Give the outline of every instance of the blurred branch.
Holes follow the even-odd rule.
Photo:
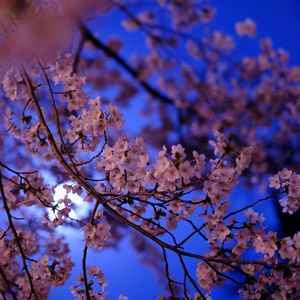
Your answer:
[[[99,39],[96,38],[89,30],[85,25],[81,23],[80,25],[80,29],[82,34],[85,39],[89,41],[97,48],[104,52],[107,56],[111,58],[116,62],[132,76],[136,79],[140,86],[144,88],[150,95],[160,100],[164,103],[169,104],[173,104],[174,102],[172,99],[167,96],[163,94],[149,83],[146,81],[139,78],[139,76],[138,71],[137,71],[128,63],[116,52],[106,45]]]

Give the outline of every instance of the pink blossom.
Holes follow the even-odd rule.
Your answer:
[[[246,18],[245,20],[241,22],[237,22],[236,25],[236,32],[239,34],[237,35],[243,36],[254,37],[256,34],[256,25],[254,21],[249,18]]]

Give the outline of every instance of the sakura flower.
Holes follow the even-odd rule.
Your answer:
[[[170,164],[170,163],[166,157],[159,157],[157,163],[154,167],[154,176],[157,177],[161,174],[165,172],[168,168]]]
[[[18,75],[17,70],[13,68],[10,68],[6,73],[2,81],[3,88],[8,98],[13,101],[16,100],[17,97],[20,90],[20,87],[18,83],[21,79],[20,75]]]
[[[238,35],[243,36],[254,37],[256,34],[256,25],[254,21],[251,19],[247,18],[243,21],[239,22],[237,22],[235,28]]]
[[[91,224],[87,224],[84,228],[84,238],[86,241],[88,247],[99,249],[103,248],[107,243],[110,237],[110,226],[106,223],[102,223],[95,225]]]
[[[123,119],[122,114],[116,106],[110,105],[109,104],[108,111],[109,117],[108,121],[108,125],[115,127],[116,129],[120,129],[123,125]]]
[[[214,150],[214,154],[222,156],[225,152],[225,150],[227,146],[227,144],[225,140],[225,135],[222,133],[218,131],[215,131],[214,134],[217,139],[217,141],[210,140],[209,143],[213,146]]]
[[[211,290],[214,284],[218,279],[216,272],[209,266],[207,264],[203,263],[198,263],[196,273],[197,278],[200,286],[205,289],[209,291]]]
[[[293,239],[294,245],[297,250],[300,249],[300,232],[298,232],[294,235]]]
[[[203,169],[205,165],[205,160],[206,158],[204,154],[199,154],[195,151],[193,151],[193,156],[196,162],[196,165],[194,167],[195,172],[195,176],[199,178],[201,177],[201,173],[200,173]]]
[[[178,144],[177,146],[173,145],[172,148],[171,153],[172,153],[171,157],[174,161],[177,160],[182,161],[186,158],[185,149],[181,146],[183,145]]]
[[[283,208],[283,212],[287,212],[290,214],[292,214],[298,210],[300,206],[300,179],[299,175],[292,173],[294,174],[290,175],[288,181],[284,184],[288,187],[287,192],[287,196],[286,196],[278,201]]]
[[[276,242],[276,234],[272,232],[270,232],[266,235],[257,235],[255,239],[254,240],[253,245],[255,249],[256,252],[259,252],[264,254],[269,257],[272,257],[277,249]]]
[[[241,174],[245,169],[249,167],[252,157],[254,149],[253,147],[247,147],[242,150],[240,154],[236,159],[236,168],[235,168],[238,174]]]
[[[190,178],[193,177],[194,173],[194,169],[191,166],[190,162],[186,161],[179,165],[179,175],[184,179],[184,183],[186,184],[190,182]]]
[[[285,238],[281,241],[281,246],[279,250],[279,255],[280,253],[281,258],[286,259],[290,259],[294,256],[296,252],[295,253],[295,248],[293,247],[294,243],[292,239],[289,237]]]
[[[244,264],[246,265],[242,265],[241,268],[245,273],[251,276],[253,276],[255,273],[255,268],[253,264]]]
[[[287,169],[288,168],[284,168],[283,170],[278,172],[279,177],[284,180],[288,180],[291,176],[293,172],[292,171]]]
[[[281,187],[280,180],[279,176],[277,174],[271,177],[270,178],[269,180],[270,182],[269,186],[272,188],[279,189]]]
[[[102,271],[98,268],[94,266],[88,266],[88,275],[91,276],[98,278],[97,279],[97,281],[101,287],[101,291],[104,292],[105,287],[107,286],[107,282]]]
[[[222,223],[218,223],[215,227],[213,233],[212,239],[217,239],[221,242],[224,242],[228,235],[231,233],[229,228],[224,224]]]
[[[165,171],[165,177],[169,182],[174,183],[178,178],[179,180],[179,173],[177,169],[176,170],[175,166],[169,166]]]
[[[256,224],[258,221],[258,223],[262,223],[264,220],[264,218],[262,214],[260,215],[251,208],[250,208],[244,212],[245,216],[250,219],[251,223]]]

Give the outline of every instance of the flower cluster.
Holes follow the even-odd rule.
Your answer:
[[[193,36],[195,32],[211,20],[215,9],[197,0],[158,0],[149,5],[155,9],[140,7],[135,14],[133,2],[119,1],[42,1],[29,0],[17,11],[7,13],[10,21],[0,26],[1,45],[11,42],[21,47],[12,51],[17,61],[3,68],[2,85],[3,102],[0,107],[6,121],[0,124],[0,149],[3,153],[0,163],[0,185],[1,213],[5,218],[0,230],[0,249],[3,258],[0,264],[0,288],[3,299],[45,299],[53,287],[66,284],[73,266],[67,245],[57,235],[57,226],[72,225],[83,232],[82,272],[71,291],[76,299],[106,299],[106,282],[103,272],[95,266],[87,266],[89,248],[100,250],[118,243],[128,228],[133,232],[135,248],[144,255],[143,261],[157,269],[167,288],[169,299],[191,298],[190,293],[195,293],[195,299],[210,299],[213,288],[230,281],[238,284],[243,299],[297,299],[299,295],[300,232],[281,239],[279,234],[267,230],[258,205],[285,193],[285,197],[279,200],[284,212],[296,213],[300,206],[300,176],[294,172],[295,160],[288,152],[299,148],[299,142],[297,138],[300,112],[299,96],[300,68],[288,66],[288,54],[282,49],[273,49],[270,39],[261,40],[257,56],[244,57],[233,64],[231,54],[236,44],[233,38],[220,31],[203,30],[203,35]],[[110,37],[106,43],[89,31],[85,24],[85,14],[94,9],[104,12],[113,6],[127,17],[120,21],[127,30],[144,32],[148,49],[143,55],[134,55],[128,62],[122,55],[125,44],[120,37]],[[131,98],[144,99],[145,93],[154,100],[143,103],[146,122],[155,112],[161,121],[161,127],[148,123],[142,131],[143,137],[131,138],[122,133],[123,117],[115,103],[130,105]],[[72,186],[65,184],[65,189],[82,195],[88,203],[88,217],[71,216],[72,201],[68,195],[54,203],[55,183],[74,181]],[[270,186],[279,192],[242,204],[236,190],[265,183],[265,174],[274,173],[274,169],[283,169],[270,178]],[[67,54],[63,46],[51,53],[49,45],[70,45],[64,37],[70,26],[78,26],[81,36],[75,51]],[[238,36],[255,37],[256,25],[251,19],[236,23]],[[46,24],[53,16],[67,26],[62,32]],[[183,280],[176,278],[170,262],[182,266]],[[157,157],[147,150],[145,141],[159,146]],[[30,45],[43,32],[46,43],[36,43],[36,50]],[[174,50],[187,56],[179,60],[171,55]],[[29,30],[35,28],[28,39],[20,34]],[[48,215],[49,209],[55,216],[53,221]],[[121,69],[126,70],[132,77],[125,76]],[[169,112],[172,105],[177,116]],[[127,300],[126,296],[120,295],[118,300]],[[95,96],[100,90],[104,97]],[[54,178],[53,186],[46,183]],[[162,25],[161,15],[167,19]],[[11,14],[17,14],[12,21]]]
[[[84,237],[87,246],[92,248],[101,249],[106,246],[108,245],[109,239],[111,235],[110,230],[110,225],[106,222],[105,217],[101,211],[98,211],[97,214],[94,219],[93,223],[86,224],[83,229],[84,231]]]
[[[291,214],[295,213],[300,207],[300,176],[297,174],[285,168],[270,178],[270,187],[277,189],[283,188],[287,193],[285,197],[279,200],[280,205],[283,207],[283,212],[287,212]]]
[[[101,157],[97,164],[97,169],[105,173],[109,180],[111,192],[112,191],[117,193],[127,191],[137,193],[144,190],[146,185],[146,167],[148,163],[148,155],[145,149],[144,143],[141,138],[137,138],[133,143],[129,143],[129,141],[125,136],[120,136],[113,147],[106,145]]]
[[[79,116],[71,115],[69,118],[71,124],[71,128],[67,132],[67,136],[70,143],[73,144],[79,140],[81,141],[80,146],[86,150],[84,151],[94,151],[98,143],[99,137],[103,136],[107,130],[109,126],[113,126],[117,129],[120,129],[123,123],[122,117],[120,112],[115,106],[111,105],[108,107],[107,112],[103,112],[101,105],[100,98],[96,97],[95,99],[89,101],[90,106],[89,109],[84,108]]]
[[[90,294],[89,294],[91,299],[96,300],[96,299],[101,300],[107,299],[105,295],[105,288],[107,284],[107,282],[102,271],[96,267],[94,266],[88,266],[87,270],[88,276],[92,277],[90,278],[88,284],[90,288]],[[80,274],[77,279],[78,285],[73,285],[71,289],[72,294],[75,298],[77,300],[84,300],[86,295],[84,285],[84,279],[82,274]],[[96,290],[96,286],[96,285],[98,286]],[[98,292],[97,289],[98,289],[100,290]]]
[[[281,240],[281,246],[279,252],[281,258],[290,260],[292,263],[299,264],[300,260],[300,234],[299,232],[295,234],[293,238],[289,237],[285,238]]]

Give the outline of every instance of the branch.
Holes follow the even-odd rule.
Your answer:
[[[16,241],[17,246],[19,250],[22,259],[23,265],[23,267],[27,275],[31,290],[31,292],[34,296],[36,300],[40,299],[39,298],[33,284],[32,277],[29,271],[26,261],[27,258],[22,247],[19,236],[14,225],[10,211],[9,207],[8,206],[3,186],[2,178],[2,174],[0,171],[0,191],[5,211],[6,212],[10,227],[11,228]]]
[[[91,300],[91,297],[89,293],[88,276],[87,278],[86,264],[87,254],[88,248],[86,243],[83,252],[82,264],[83,274],[85,290],[86,298],[87,300]],[[93,224],[95,215],[98,207],[100,203],[98,202],[97,202],[93,210],[90,220],[90,224]]]
[[[140,86],[141,86],[152,96],[159,99],[160,100],[164,103],[169,104],[173,104],[174,102],[173,100],[159,91],[149,83],[146,81],[139,78],[139,75],[137,70],[136,70],[125,61],[118,53],[114,51],[106,45],[99,39],[97,39],[81,22],[80,27],[80,29],[82,34],[85,38],[87,40],[91,42],[97,48],[103,51],[107,56],[111,58],[116,62],[124,69],[133,77],[136,79]]]
[[[185,277],[187,276],[187,277],[190,281],[194,287],[195,289],[199,294],[201,298],[205,300],[206,298],[200,289],[195,281],[189,273],[183,259],[181,255],[178,255],[179,259],[184,271]]]
[[[1,267],[0,268],[0,274],[3,279],[4,283],[5,281],[5,285],[6,285],[9,292],[14,300],[17,300],[17,298],[14,291],[12,289],[10,285],[10,283],[5,274],[5,273]],[[3,293],[4,295],[4,292]]]
[[[172,298],[175,298],[175,294],[172,286],[172,282],[173,282],[170,276],[169,268],[169,264],[167,258],[166,251],[164,247],[162,247],[163,254],[164,256],[165,266],[165,270],[168,281],[168,286],[172,296]]]

